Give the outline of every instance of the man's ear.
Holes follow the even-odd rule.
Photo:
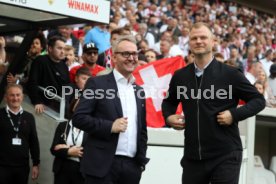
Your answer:
[[[113,63],[115,64],[116,62],[116,57],[117,57],[115,53],[113,53],[111,57]]]

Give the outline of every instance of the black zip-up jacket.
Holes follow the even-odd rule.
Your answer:
[[[176,71],[171,80],[169,88],[169,96],[162,102],[162,110],[165,120],[169,116],[175,113],[178,104],[181,102],[183,109],[186,124],[185,133],[185,144],[184,155],[186,158],[198,160],[213,158],[234,150],[242,150],[241,140],[239,135],[238,122],[256,114],[265,107],[265,101],[263,96],[256,89],[245,77],[238,69],[231,67],[219,62],[214,59],[205,70],[201,78],[197,78],[195,74],[195,68],[194,64],[191,64],[186,67]],[[233,123],[229,126],[221,126],[217,121],[217,116],[219,112],[225,111],[226,110],[230,110],[233,118]],[[240,98],[247,103],[241,107],[237,107]],[[198,90],[202,96],[198,99],[195,99]],[[213,98],[210,91],[211,91],[215,91]],[[221,95],[216,95],[217,92]]]

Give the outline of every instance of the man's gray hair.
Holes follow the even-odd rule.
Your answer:
[[[120,35],[117,39],[113,47],[112,48],[113,52],[116,52],[118,48],[118,45],[123,41],[127,41],[132,43],[136,45],[137,43],[135,37],[132,35]]]

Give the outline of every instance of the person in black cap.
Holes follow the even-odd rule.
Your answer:
[[[94,43],[93,42],[89,42],[91,43],[84,44],[83,49],[83,53],[82,58],[84,62],[82,65],[73,67],[70,71],[70,81],[74,83],[76,73],[78,69],[82,67],[86,67],[89,68],[90,71],[92,76],[96,76],[97,73],[105,69],[105,68],[101,66],[96,64],[96,63],[98,59],[98,49]]]

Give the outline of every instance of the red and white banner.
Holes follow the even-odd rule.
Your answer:
[[[164,127],[165,123],[162,115],[161,106],[163,100],[169,87],[169,83],[175,71],[185,66],[186,64],[181,56],[176,56],[178,57],[167,58],[152,62],[142,66],[137,67],[133,74],[136,79],[136,83],[144,88],[146,97],[147,126],[152,127]]]

